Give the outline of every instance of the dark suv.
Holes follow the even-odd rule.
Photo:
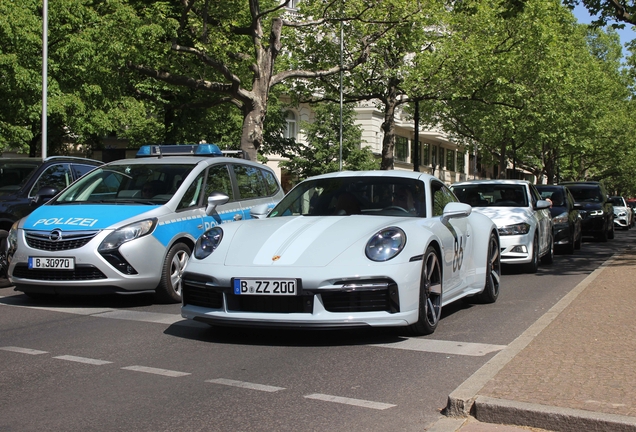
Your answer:
[[[4,244],[13,223],[31,212],[74,181],[94,168],[104,163],[100,161],[76,157],[58,156],[52,156],[43,160],[36,158],[0,158],[0,243]],[[7,286],[5,258],[4,254],[0,253],[0,287]],[[0,247],[0,251],[6,250]]]
[[[579,213],[582,219],[582,232],[584,236],[594,236],[597,240],[605,242],[609,239],[614,239],[614,211],[607,192],[604,187],[600,182],[590,181],[585,182],[564,182],[560,183],[568,188],[575,200],[575,207],[579,209]]]

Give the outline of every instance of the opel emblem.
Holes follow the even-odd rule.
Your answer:
[[[59,229],[53,229],[49,234],[49,240],[54,241],[58,241],[62,240],[63,234],[62,236],[62,231]]]
[[[272,261],[276,261],[280,259],[281,258],[280,255],[276,255],[272,257]]]

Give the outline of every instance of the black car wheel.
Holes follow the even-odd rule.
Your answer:
[[[530,262],[525,265],[525,269],[527,273],[536,273],[538,269],[539,261],[539,256],[538,237],[536,233],[532,245],[532,258],[531,262]]]
[[[550,234],[549,243],[549,248],[547,253],[541,257],[541,263],[544,264],[552,264],[554,259],[554,240],[552,234]]]
[[[491,233],[489,241],[488,254],[488,259],[486,265],[486,278],[484,290],[476,298],[482,303],[495,303],[499,295],[501,274],[500,251],[500,247],[495,233]]]
[[[441,316],[442,304],[442,270],[438,254],[434,247],[429,246],[424,256],[420,286],[420,296],[418,321],[408,327],[412,333],[418,335],[428,335],[433,333],[437,327]]]

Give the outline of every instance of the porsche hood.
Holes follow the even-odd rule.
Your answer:
[[[406,218],[360,216],[300,217],[279,217],[256,221],[233,223],[223,227],[227,231],[218,250],[211,254],[225,253],[224,264],[228,266],[297,266],[320,267],[328,264],[352,248],[358,257],[362,254],[369,238],[384,227],[395,226]],[[216,255],[215,260],[222,258]]]

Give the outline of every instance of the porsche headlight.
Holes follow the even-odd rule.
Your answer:
[[[403,249],[406,243],[406,235],[400,228],[394,227],[390,227],[384,229],[373,235],[366,245],[365,251],[366,255],[370,260],[378,262],[388,261],[398,255]]]
[[[556,224],[563,223],[567,223],[568,221],[568,214],[569,213],[565,212],[558,215],[553,218],[553,223]]]
[[[201,260],[207,257],[217,248],[221,241],[223,237],[223,230],[217,226],[210,229],[201,235],[196,242],[193,255],[197,259]]]
[[[144,236],[152,232],[157,224],[157,218],[152,218],[133,223],[118,229],[108,235],[102,242],[98,248],[99,253],[118,249],[124,243]]]
[[[527,223],[520,223],[518,224],[510,225],[497,228],[500,236],[511,235],[520,235],[527,234],[530,230],[530,225]]]

